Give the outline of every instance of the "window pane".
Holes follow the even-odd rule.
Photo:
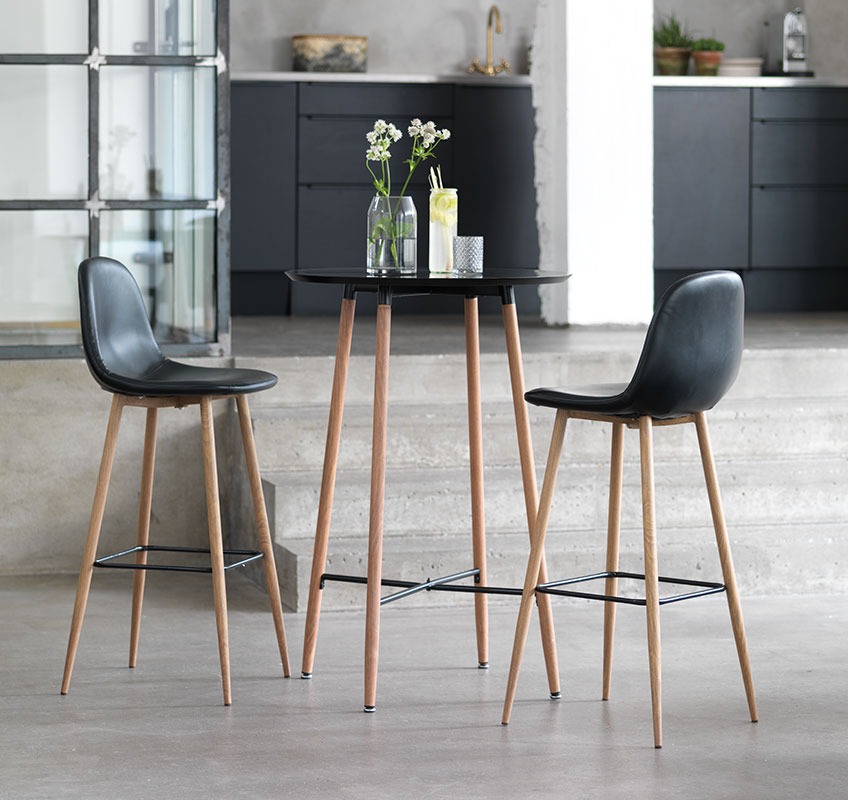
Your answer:
[[[102,212],[100,254],[115,258],[125,264],[133,274],[142,291],[159,342],[209,342],[215,340],[215,247],[216,217],[214,211],[198,210],[164,210],[150,211],[127,210]]]
[[[41,211],[0,211],[0,344],[52,344],[75,343],[79,341],[79,313],[76,274],[78,265],[88,252],[88,213],[81,211]]]
[[[100,196],[104,199],[215,199],[215,89],[216,73],[214,68],[128,67],[107,67],[100,69]]]
[[[0,53],[11,54],[80,54],[89,52],[87,23],[88,13],[88,0],[42,0],[38,2],[15,0],[0,0]]]
[[[0,176],[0,199],[30,200],[83,199],[87,198],[87,138],[88,118],[87,88],[88,68],[81,66],[0,65],[0,106],[5,124],[0,125],[0,153],[4,154]]]
[[[215,56],[215,4],[214,0],[100,0],[100,50],[107,55],[182,55]]]

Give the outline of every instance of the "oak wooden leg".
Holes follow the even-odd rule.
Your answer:
[[[532,539],[534,529],[538,496],[529,416],[524,398],[525,388],[516,309],[514,302],[504,302],[502,308],[517,434],[529,535]],[[554,627],[550,597],[544,594],[537,597],[542,643],[551,698],[561,697]],[[537,583],[547,583],[547,570],[545,554],[542,550]]]
[[[147,409],[140,494],[136,543],[138,547],[147,547],[149,540],[149,533],[152,503],[152,494],[155,459],[158,413],[158,408],[152,407]],[[136,667],[146,570],[134,569],[129,657],[129,668]],[[147,551],[141,550],[136,554],[135,561],[137,565],[147,564]]]
[[[123,403],[119,395],[113,395],[112,401],[93,504],[77,587],[61,688],[61,694],[66,695],[68,692],[85,612],[97,548],[105,507],[110,477],[113,464],[123,407]]]
[[[382,544],[385,477],[389,358],[390,346],[391,304],[381,302],[377,307],[372,450],[366,608],[364,705],[365,712],[375,712],[379,649],[381,581],[382,577]]]
[[[696,428],[711,510],[729,610],[751,721],[755,722],[759,719],[754,691],[745,629],[729,541],[705,413],[696,414],[695,420]]]
[[[481,586],[487,586],[483,453],[482,428],[482,404],[481,400],[478,301],[476,297],[467,297],[465,301],[465,319],[468,411],[473,561],[473,566],[480,571],[476,582]],[[477,645],[478,667],[488,668],[488,634],[487,595],[477,592],[474,596]]]
[[[263,554],[264,575],[267,586],[284,676],[289,678],[291,673],[287,647],[280,592],[273,547],[262,486],[253,430],[247,397],[239,394],[236,398],[249,482],[257,525],[259,547]]]
[[[606,572],[614,572],[618,570],[619,556],[624,441],[625,427],[623,423],[612,423],[612,431],[607,548],[606,549]],[[616,602],[604,602],[603,684],[602,691],[602,700],[608,700],[610,693],[611,674],[616,608]],[[605,595],[614,596],[617,589],[617,578],[608,576],[605,581]]]
[[[649,416],[639,417],[642,499],[645,583],[647,631],[653,721],[654,743],[656,748],[662,748],[661,654],[658,575],[654,490],[653,446],[652,435],[653,422]]]
[[[544,556],[544,544],[568,417],[565,411],[557,410],[547,461],[538,511],[533,532],[531,536],[531,549],[524,581],[513,647],[507,688],[502,715],[502,724],[509,724],[522,657],[529,627],[533,601],[540,571]]]
[[[231,690],[226,589],[225,580],[221,521],[212,402],[210,397],[202,397],[200,403],[207,513],[208,518],[213,590],[216,622],[217,627],[224,702],[226,706],[231,705]]]
[[[311,678],[316,647],[322,595],[320,584],[326,563],[336,474],[341,434],[344,403],[355,308],[355,299],[345,297],[342,301],[330,407],[314,546],[305,625],[302,667],[302,678]]]

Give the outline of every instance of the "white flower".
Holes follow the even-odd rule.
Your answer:
[[[443,129],[437,133],[438,137],[444,140],[446,140],[450,138],[451,134],[449,130],[447,129]]]
[[[366,134],[366,139],[371,145],[375,144],[378,138],[378,134],[372,130]]]
[[[381,134],[385,132],[387,127],[387,123],[383,119],[379,119],[375,121],[373,130],[377,133]]]
[[[436,137],[426,132],[422,137],[421,146],[426,149],[434,142]]]

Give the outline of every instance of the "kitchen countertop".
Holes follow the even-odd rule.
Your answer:
[[[666,76],[655,76],[652,83],[656,87],[709,87],[713,88],[720,87],[788,88],[809,87],[848,87],[848,78],[790,77],[767,77],[761,76],[739,77]]]
[[[330,82],[375,83],[443,83],[481,85],[530,86],[530,75],[502,74],[493,77],[469,73],[437,74],[424,74],[418,73],[408,74],[357,72],[289,72],[233,72],[230,77],[232,81],[299,82]]]

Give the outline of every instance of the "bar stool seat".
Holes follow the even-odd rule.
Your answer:
[[[279,587],[248,404],[246,395],[272,388],[278,381],[273,373],[250,369],[210,367],[177,362],[164,357],[155,339],[138,286],[129,271],[120,262],[104,257],[84,259],[78,271],[83,349],[90,372],[103,389],[113,394],[112,404],[76,595],[61,692],[68,692],[94,567],[134,569],[129,666],[136,666],[145,574],[150,569],[191,572],[209,572],[212,576],[224,700],[224,705],[231,705],[231,693],[225,572],[262,557],[284,677],[290,675]],[[200,407],[206,499],[210,549],[151,545],[149,539],[158,408],[180,408],[191,405]],[[212,403],[214,399],[235,398],[258,531],[259,550],[227,550],[223,548]],[[147,413],[136,546],[97,559],[96,555],[122,412],[124,407],[146,407]],[[209,553],[209,566],[147,563],[150,551]],[[128,564],[126,557],[132,555],[135,559]]]

